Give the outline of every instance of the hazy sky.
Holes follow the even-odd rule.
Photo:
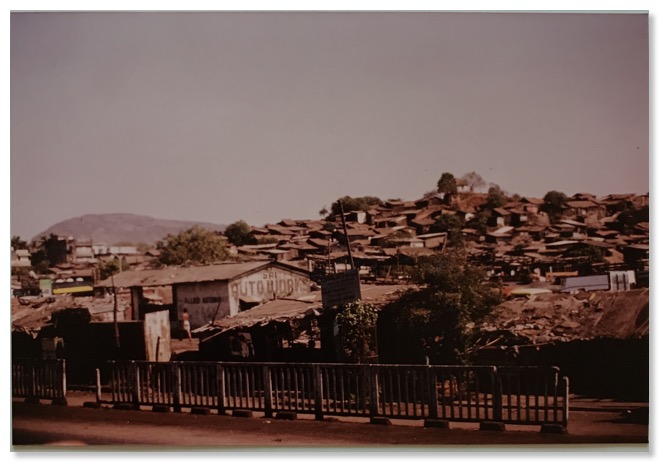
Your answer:
[[[241,218],[256,226],[286,218],[317,218],[319,209],[343,195],[366,195],[413,200],[432,189],[443,171],[460,176],[472,170],[509,192],[541,197],[549,190],[601,194],[631,192],[649,192],[648,15],[639,14],[382,13],[107,13],[14,13],[11,17],[11,233],[28,239],[60,220],[90,213],[129,212],[161,218],[230,223]]]

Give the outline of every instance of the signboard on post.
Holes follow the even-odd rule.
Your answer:
[[[355,301],[361,299],[361,294],[358,269],[352,269],[341,273],[329,275],[322,281],[321,289],[323,306],[325,308],[344,305]]]

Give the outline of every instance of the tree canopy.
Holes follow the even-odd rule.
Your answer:
[[[619,223],[628,231],[632,228],[637,224],[641,222],[649,222],[649,206],[646,205],[640,208],[631,208],[624,210],[617,215],[616,221]]]
[[[477,173],[472,171],[463,175],[461,179],[465,181],[469,187],[471,192],[473,192],[482,188],[486,185],[485,180]]]
[[[434,224],[430,226],[429,230],[431,233],[442,232],[448,233],[448,243],[453,246],[460,245],[463,241],[461,230],[464,225],[463,221],[458,215],[444,214],[438,217]]]
[[[476,339],[471,335],[470,324],[479,322],[485,319],[500,300],[498,292],[486,284],[484,272],[476,266],[468,264],[465,253],[457,251],[450,251],[443,255],[437,255],[420,259],[412,275],[412,280],[420,287],[406,292],[397,300],[384,307],[380,315],[378,335],[382,338],[388,338],[387,342],[381,342],[380,360],[402,363],[421,363],[427,356],[433,364],[460,364],[469,362]]]
[[[243,220],[239,220],[227,226],[223,234],[228,238],[229,242],[237,246],[241,246],[254,243],[254,239],[251,233],[251,227]]]
[[[194,226],[177,234],[169,234],[162,240],[157,243],[156,247],[160,251],[159,262],[165,265],[182,265],[195,264],[199,263],[204,264],[216,262],[224,260],[228,258],[228,253],[221,239],[214,232],[204,229],[199,226]]]
[[[456,180],[453,174],[447,172],[443,172],[437,184],[437,189],[439,193],[444,193],[450,195],[457,194],[457,185]]]
[[[567,195],[563,193],[558,191],[553,190],[546,193],[543,199],[544,203],[541,207],[542,211],[546,212],[549,216],[551,220],[555,220],[561,214],[563,205],[568,199]]]
[[[364,363],[374,358],[377,350],[376,342],[375,329],[378,316],[376,309],[372,304],[366,303],[358,300],[345,306],[336,318],[337,324],[341,333],[341,344],[343,352],[348,362],[355,363]]]
[[[383,204],[382,200],[374,196],[365,196],[359,197],[343,196],[331,204],[331,213],[334,215],[340,215],[341,211],[339,201],[343,204],[343,208],[344,212],[357,211],[368,211],[371,207],[381,205]]]
[[[15,250],[20,249],[26,249],[27,247],[27,243],[26,241],[21,239],[20,236],[15,235],[11,237],[11,245]]]
[[[130,265],[126,261],[121,259],[116,258],[105,262],[99,262],[99,271],[101,279],[106,279],[114,274],[118,273],[120,271],[125,271],[130,269]]]
[[[487,196],[485,202],[485,207],[491,210],[502,206],[506,204],[508,200],[506,196],[504,191],[496,184],[492,183],[489,188]]]

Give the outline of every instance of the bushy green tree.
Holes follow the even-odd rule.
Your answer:
[[[12,236],[11,241],[11,245],[15,250],[20,249],[26,249],[27,247],[27,242],[16,235],[17,236]]]
[[[496,208],[501,207],[506,204],[508,200],[503,190],[499,186],[495,184],[491,184],[489,188],[484,207],[491,210]]]
[[[378,313],[373,305],[360,301],[356,301],[345,306],[337,316],[336,319],[341,337],[341,343],[343,352],[349,362],[354,363],[362,363],[375,358],[377,348],[375,334],[375,329],[378,317]]]
[[[441,232],[447,232],[448,244],[452,246],[460,246],[463,242],[461,230],[464,225],[463,221],[458,215],[445,214],[441,214],[432,226],[428,230],[432,233]]]
[[[438,193],[444,193],[448,195],[453,195],[457,194],[457,184],[454,175],[448,172],[443,172],[437,184],[437,189]]]
[[[561,215],[563,205],[568,199],[567,195],[563,193],[558,191],[553,190],[546,193],[543,199],[543,203],[541,207],[541,210],[547,213],[551,220],[554,221]]]
[[[488,228],[487,223],[491,212],[488,210],[478,211],[467,223],[466,226],[469,228],[477,230],[481,234],[485,234]]]
[[[162,240],[157,243],[156,247],[160,251],[159,262],[165,265],[180,265],[212,263],[224,260],[228,258],[228,253],[221,239],[215,233],[202,228],[198,226],[194,226],[177,234],[169,234]]]
[[[251,244],[255,242],[255,241],[251,233],[251,227],[243,220],[239,220],[227,226],[223,234],[228,238],[229,242],[237,246],[241,246]]]
[[[331,213],[334,215],[340,215],[341,211],[339,201],[343,204],[343,210],[345,213],[353,211],[367,211],[374,206],[378,206],[383,204],[382,200],[374,196],[353,197],[349,196],[343,196],[331,204]]]
[[[52,266],[64,263],[67,261],[68,254],[67,241],[51,233],[48,237],[42,237],[39,250],[31,255],[31,262],[32,266],[38,266],[41,268],[47,265],[46,268]]]
[[[106,279],[111,276],[121,271],[125,271],[129,269],[130,265],[126,261],[116,258],[115,259],[100,263],[98,267],[99,269],[99,273],[101,280]]]
[[[477,323],[484,320],[500,300],[499,293],[485,283],[485,274],[481,269],[468,263],[464,252],[451,251],[443,255],[437,255],[420,259],[412,275],[413,281],[418,285],[418,289],[410,289],[396,300],[384,307],[380,314],[378,335],[380,339],[380,355],[381,361],[422,363],[427,356],[435,364],[463,364],[469,362],[476,339],[471,333],[470,323]]]
[[[624,210],[617,215],[616,221],[621,224],[625,231],[629,231],[637,224],[641,222],[649,222],[649,206],[644,206],[640,208],[631,208]]]

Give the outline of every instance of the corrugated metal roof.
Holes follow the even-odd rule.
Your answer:
[[[569,201],[564,204],[568,208],[592,208],[600,206],[592,201],[586,200],[578,200],[576,201]]]
[[[240,263],[230,263],[226,264],[179,268],[169,268],[157,270],[127,271],[114,275],[114,284],[116,287],[159,286],[166,286],[176,284],[197,282],[230,280],[242,274],[270,265],[275,263],[269,261],[264,261]],[[112,287],[112,279],[109,278],[97,284],[102,287]]]

